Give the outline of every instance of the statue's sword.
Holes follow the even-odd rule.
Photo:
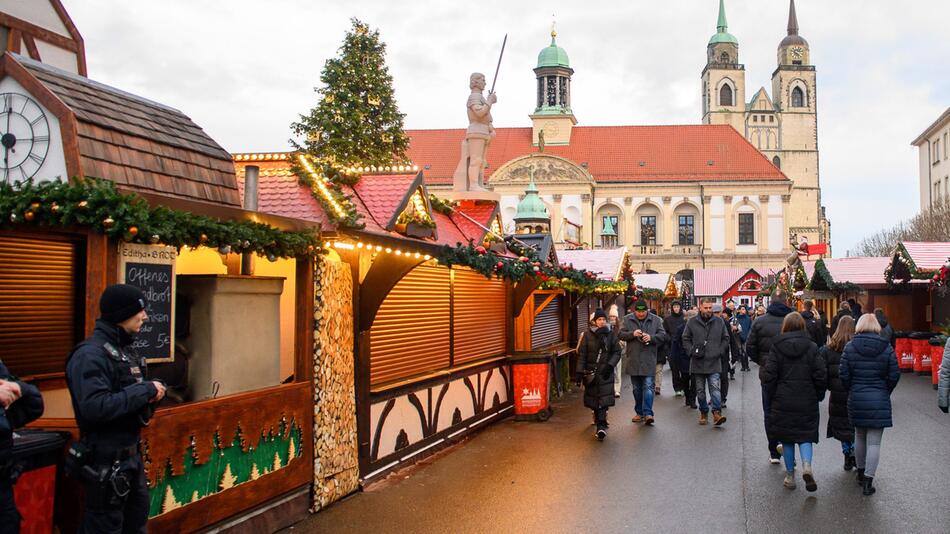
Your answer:
[[[498,75],[506,44],[507,38],[507,33],[504,38],[499,57],[498,63],[496,67],[496,70],[490,92],[488,93],[490,94],[494,93]]]

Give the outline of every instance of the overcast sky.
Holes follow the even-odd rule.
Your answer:
[[[406,128],[464,128],[468,73],[478,70],[492,76],[503,35],[510,36],[497,86],[499,102],[493,111],[496,126],[527,126],[534,103],[534,68],[539,50],[548,45],[552,15],[556,15],[559,44],[567,50],[573,68],[572,107],[581,125],[695,124],[701,122],[700,81],[708,38],[716,31],[717,0],[551,1],[420,1],[164,0],[159,3],[122,0],[63,0],[85,40],[89,77],[183,110],[230,152],[287,150],[290,123],[316,103],[313,90],[326,59],[335,56],[353,15],[379,29],[388,49],[388,61]],[[922,0],[906,3],[878,0],[798,0],[797,7],[802,36],[809,41],[818,79],[820,178],[837,257],[866,235],[914,214],[919,206],[917,154],[909,143],[950,105],[950,43],[947,36],[950,1]],[[729,29],[740,41],[740,61],[746,65],[747,98],[760,86],[771,88],[770,76],[776,65],[775,48],[786,33],[788,0],[726,0]]]

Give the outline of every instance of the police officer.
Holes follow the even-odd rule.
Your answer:
[[[44,409],[42,396],[36,387],[16,379],[0,360],[0,534],[18,534],[20,529],[20,518],[14,502],[13,487],[20,470],[14,465],[12,456],[13,444],[13,429],[18,428],[41,416]]]
[[[68,472],[81,480],[85,489],[86,502],[80,533],[145,533],[149,504],[144,468],[139,449],[140,431],[147,425],[155,406],[164,396],[165,388],[161,381],[147,381],[145,359],[139,356],[134,347],[135,336],[147,319],[145,297],[139,289],[130,285],[118,284],[107,287],[100,299],[100,315],[92,335],[76,347],[68,360],[66,375],[81,439],[71,447],[67,461]]]

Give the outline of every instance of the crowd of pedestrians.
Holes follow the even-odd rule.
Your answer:
[[[585,385],[584,405],[593,410],[598,441],[607,438],[607,409],[620,397],[622,373],[630,377],[634,402],[633,423],[655,425],[654,397],[661,394],[662,368],[669,364],[675,397],[682,397],[685,405],[699,412],[698,425],[725,425],[729,383],[737,372],[750,372],[750,361],[757,364],[769,462],[785,466],[784,488],[795,489],[798,467],[807,492],[818,490],[813,464],[814,448],[819,441],[820,403],[829,395],[826,436],[840,442],[844,471],[857,470],[856,480],[865,495],[873,495],[884,429],[893,425],[890,397],[900,378],[894,347],[894,332],[881,308],[865,314],[854,298],[840,303],[838,312],[829,322],[809,299],[793,309],[785,293],[778,291],[770,295],[768,305],[718,304],[715,299],[702,298],[694,308],[685,309],[682,303],[674,301],[663,319],[643,301],[635,302],[632,313],[621,317],[615,305],[609,315],[597,309],[579,344],[578,381]],[[950,402],[950,341],[939,373],[938,408],[947,413]]]

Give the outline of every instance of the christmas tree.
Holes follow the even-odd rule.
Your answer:
[[[327,60],[321,75],[322,86],[315,89],[319,96],[318,105],[292,125],[293,132],[302,138],[302,143],[291,141],[295,149],[309,156],[331,181],[339,182],[347,180],[347,175],[341,171],[351,167],[384,166],[404,162],[409,141],[403,130],[403,114],[399,112],[395,98],[392,78],[385,63],[385,45],[380,39],[379,32],[371,29],[364,23],[354,18],[337,57]]]

